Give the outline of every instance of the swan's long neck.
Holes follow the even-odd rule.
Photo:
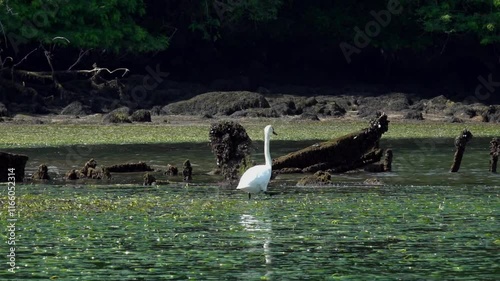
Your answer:
[[[265,132],[264,143],[265,161],[265,165],[268,166],[272,166],[272,161],[270,153],[270,137],[267,131]]]

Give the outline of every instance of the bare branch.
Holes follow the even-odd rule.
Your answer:
[[[95,74],[96,76],[99,72],[104,71],[109,72],[107,73],[112,74],[117,71],[124,71],[124,73],[122,75],[123,78],[130,70],[126,68],[118,68],[111,71],[107,68],[99,68],[95,63],[94,65],[94,69],[90,70],[82,70],[82,72],[96,72]]]
[[[56,81],[56,79],[54,75],[54,69],[51,61],[52,57],[51,53],[50,52],[45,50],[44,53],[45,56],[51,69],[52,78],[55,83]]]
[[[57,40],[64,40],[68,43],[70,43],[70,39],[69,41],[67,38],[59,36],[55,37],[52,39],[52,41]]]
[[[54,71],[55,76],[56,75],[65,74],[96,74],[96,73],[101,71],[105,71],[111,74],[117,71],[124,71],[124,73],[122,77],[131,70],[124,68],[119,68],[112,71],[106,68],[101,68],[95,67],[95,68],[88,70],[70,70]],[[24,75],[33,76],[39,77],[42,76],[49,79],[52,74],[52,72],[48,72],[46,71],[42,72],[38,72],[22,70],[16,70],[16,74],[17,73]]]
[[[14,68],[19,65],[30,56],[33,52],[37,51],[40,47],[38,47],[34,49],[30,52],[17,63],[12,66],[12,68]]]
[[[4,28],[3,24],[0,20],[0,27],[2,31],[3,37],[4,35],[5,44],[6,48],[8,48],[8,44],[7,39]]]
[[[8,0],[5,1],[6,12],[9,14],[13,15],[17,15],[17,13],[14,13],[12,8],[9,6],[8,1]]]
[[[12,62],[13,62],[13,58],[9,56],[7,57],[3,60],[2,59],[0,56],[0,71],[3,71],[5,69],[4,66],[8,59],[9,60]]]
[[[70,70],[80,62],[81,58],[87,54],[91,49],[92,51],[92,48],[85,51],[81,50],[80,51],[78,58],[75,63],[70,66],[67,70],[69,71]]]
[[[169,39],[170,41],[173,36],[174,36],[178,29],[175,27],[173,28],[175,29],[174,32],[168,37]]]

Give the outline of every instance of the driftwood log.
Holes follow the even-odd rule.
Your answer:
[[[8,174],[14,174],[16,182],[22,182],[24,178],[25,168],[26,164],[28,160],[28,156],[24,155],[8,153],[4,152],[0,152],[0,182],[7,182],[10,175]],[[14,169],[12,173],[7,169]]]
[[[274,159],[273,164],[273,169],[281,173],[300,172],[307,172],[313,173],[320,170],[327,171],[331,173],[340,173],[355,169],[361,168],[369,164],[380,161],[384,153],[383,149],[379,148],[379,141],[381,137],[388,129],[389,122],[386,114],[379,113],[376,118],[370,121],[370,126],[357,132],[353,133],[321,143],[313,145],[298,151]]]
[[[460,135],[455,138],[455,145],[456,149],[452,166],[450,170],[450,172],[458,172],[458,169],[459,170],[465,149],[467,143],[471,140],[473,136],[471,132],[469,130],[465,129],[464,129]]]

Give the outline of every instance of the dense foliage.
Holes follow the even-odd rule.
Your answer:
[[[392,14],[388,22],[372,41],[373,46],[395,50],[407,48],[417,49],[432,45],[437,36],[445,39],[469,37],[483,45],[499,43],[500,0],[447,0],[439,1],[385,0],[363,1],[335,0],[312,1],[284,0],[193,0],[179,1],[105,0],[77,1],[59,0],[49,1],[3,0],[0,20],[3,26],[4,37],[13,45],[36,42],[52,42],[53,38],[59,36],[67,38],[74,47],[111,49],[115,51],[141,52],[167,49],[169,39],[178,30],[191,32],[192,36],[212,41],[224,39],[245,37],[249,40],[267,38],[277,41],[310,40],[337,44],[342,41],[351,42],[355,34],[354,27],[364,31],[367,23],[374,20],[374,14],[386,10],[391,5],[400,5],[402,13]]]
[[[73,47],[110,49],[116,52],[123,51],[143,52],[161,50],[167,48],[168,44],[166,34],[151,33],[146,26],[139,24],[140,19],[146,16],[143,0],[103,0],[81,1],[58,0],[52,1],[37,0],[29,1],[16,0],[2,2],[3,8],[0,14],[0,19],[4,27],[4,37],[14,49],[23,44],[36,42],[65,44],[70,43]],[[53,40],[57,37],[63,37],[69,40]]]

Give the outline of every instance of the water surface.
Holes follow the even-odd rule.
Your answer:
[[[497,280],[500,273],[500,199],[499,176],[488,172],[488,139],[479,139],[468,146],[460,172],[455,174],[448,173],[453,154],[453,147],[447,139],[385,141],[380,145],[393,148],[395,156],[392,173],[376,174],[360,171],[334,176],[335,185],[327,187],[295,187],[295,181],[300,175],[280,175],[269,187],[277,193],[273,196],[260,195],[248,200],[246,195],[233,189],[219,188],[218,177],[203,175],[214,168],[213,158],[205,144],[124,146],[98,146],[87,148],[43,148],[15,150],[30,155],[28,172],[50,159],[51,174],[57,177],[56,171],[80,166],[91,156],[104,165],[129,161],[144,161],[161,170],[168,163],[180,165],[188,157],[195,166],[195,182],[190,185],[178,184],[141,187],[142,173],[133,173],[106,183],[87,185],[64,182],[18,185],[16,190],[20,209],[17,234],[17,273],[7,273],[8,264],[0,272],[0,279],[11,280],[52,279],[63,280],[362,280]],[[309,143],[273,142],[273,156],[294,150]],[[384,182],[382,186],[364,185],[364,180],[375,177]],[[6,210],[5,199],[5,185],[2,189],[2,210]],[[5,211],[2,215],[1,229],[6,229]],[[263,159],[261,150],[256,151],[255,160]],[[6,231],[2,231],[0,238],[6,242]],[[0,249],[6,253],[5,243]]]

